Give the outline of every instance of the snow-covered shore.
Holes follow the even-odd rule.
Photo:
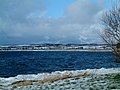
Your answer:
[[[99,76],[99,77],[104,76],[105,78],[105,75],[117,74],[120,73],[120,68],[112,68],[108,69],[102,68],[100,69],[88,69],[84,70],[68,71],[58,71],[50,73],[45,73],[33,74],[23,75],[19,75],[14,77],[4,78],[0,78],[0,89],[4,89],[3,88],[10,90],[9,89],[11,90],[11,88],[15,88],[19,90],[19,89],[23,90],[23,89],[25,90],[25,88],[34,88],[42,90],[52,90],[50,89],[49,89],[49,87],[46,86],[51,86],[50,87],[54,86],[53,89],[54,90],[60,90],[61,86],[57,85],[58,84],[63,84],[62,87],[64,87],[64,83],[66,82],[66,80],[70,81],[66,84],[65,85],[65,87],[69,87],[70,88],[66,90],[70,90],[70,89],[75,82],[76,84],[74,84],[79,86],[79,87],[75,86],[78,88],[80,88],[80,86],[83,85],[85,85],[83,84],[87,82],[85,81],[92,80],[94,77]],[[78,85],[79,83],[77,82],[81,82],[82,83],[80,84],[82,85]],[[69,84],[72,82],[74,81],[74,83],[73,84]],[[42,89],[40,89],[41,88],[42,86]],[[72,89],[75,90],[76,90],[76,89]],[[56,83],[56,87],[55,85]],[[45,89],[47,88],[48,88],[48,89]],[[63,90],[62,88],[61,90]],[[79,89],[77,89],[78,90],[79,90]]]
[[[50,52],[55,51],[74,51],[87,52],[112,52],[112,50],[108,49],[65,49],[67,50],[61,49],[57,49],[55,50],[0,50],[0,52],[4,52],[15,51],[42,51],[40,52],[44,51],[42,52],[47,51],[52,51]]]

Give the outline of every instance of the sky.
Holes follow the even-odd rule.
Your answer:
[[[100,33],[102,33],[102,29],[100,24],[100,20],[99,20],[103,13],[103,12],[109,8],[111,8],[113,1],[118,1],[116,0],[0,0],[0,44],[30,44],[51,43],[75,43],[79,44],[88,43],[86,44],[95,43],[103,43],[102,39],[101,41]]]

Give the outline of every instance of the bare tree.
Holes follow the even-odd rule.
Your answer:
[[[102,36],[103,40],[109,45],[110,45],[110,46],[112,49],[117,58],[118,58],[117,61],[119,60],[120,63],[120,49],[118,45],[120,45],[120,2],[119,4],[115,4],[117,5],[111,10],[107,10],[102,16],[101,20],[103,23],[104,34]]]

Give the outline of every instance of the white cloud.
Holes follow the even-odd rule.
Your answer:
[[[95,4],[90,0],[76,0],[75,2],[68,6],[63,17],[55,19],[56,18],[49,18],[45,16],[47,10],[43,7],[38,4],[39,2],[40,4],[39,0],[23,0],[17,1],[19,0],[13,0],[9,1],[7,0],[3,0],[3,2],[1,2],[0,11],[0,33],[1,35],[4,31],[6,38],[8,35],[11,39],[8,41],[11,41],[16,40],[17,43],[20,40],[24,42],[26,42],[30,41],[30,43],[37,42],[44,42],[44,41],[56,43],[55,42],[67,43],[65,42],[77,43],[75,42],[79,43],[83,42],[84,43],[88,43],[92,42],[93,43],[97,43],[99,42],[99,38],[98,34],[100,31],[98,30],[100,26],[96,23],[96,15],[101,15],[99,14],[103,9],[103,5],[102,5],[99,3],[95,3]],[[7,42],[8,40],[9,39],[3,38],[4,42]],[[3,36],[0,36],[0,39],[4,37]],[[19,40],[17,41],[16,39],[19,37]]]
[[[88,24],[94,23],[95,18],[94,20],[94,18],[97,13],[101,10],[103,9],[103,7],[99,2],[97,3],[93,3],[92,0],[77,0],[77,1],[71,4],[66,11],[66,17],[69,21],[69,22],[73,23],[71,22],[75,23]]]

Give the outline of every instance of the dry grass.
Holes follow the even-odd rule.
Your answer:
[[[86,72],[83,74],[81,74],[76,76],[72,76],[66,75],[62,77],[57,77],[49,78],[42,80],[28,80],[18,81],[11,84],[12,85],[18,87],[24,86],[33,85],[33,83],[36,83],[41,84],[50,82],[50,83],[60,80],[62,80],[70,78],[79,78],[81,76],[90,76],[93,75]]]

